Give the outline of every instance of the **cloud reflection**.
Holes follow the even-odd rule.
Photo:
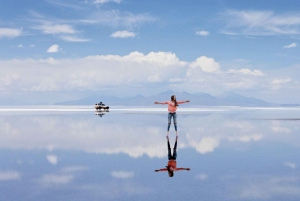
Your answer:
[[[271,200],[275,198],[289,196],[294,196],[299,197],[300,195],[300,188],[298,185],[300,178],[298,177],[283,176],[279,177],[273,176],[255,176],[251,178],[245,177],[247,178],[243,178],[244,182],[242,183],[240,187],[237,187],[237,199]]]
[[[56,156],[54,155],[47,155],[46,157],[49,163],[53,164],[51,165],[56,165],[58,162],[58,160]]]
[[[130,114],[113,112],[102,118],[97,118],[93,113],[89,114],[77,112],[73,114],[59,114],[43,115],[29,112],[19,116],[15,115],[0,116],[0,133],[0,148],[5,149],[43,149],[51,151],[56,149],[69,150],[78,150],[90,153],[116,154],[123,153],[135,158],[145,155],[149,157],[157,157],[161,158],[166,156],[165,145],[164,141],[166,132],[167,125],[166,114],[143,114],[131,112]],[[299,145],[296,134],[300,127],[292,121],[256,121],[246,116],[228,113],[214,113],[202,112],[206,115],[187,113],[182,114],[178,113],[178,129],[180,141],[178,145],[179,149],[192,148],[203,155],[214,151],[221,146],[234,145],[242,143],[246,145],[254,142],[263,140],[268,141],[280,141],[284,140],[292,145]],[[52,154],[46,156],[49,163],[56,165],[58,164],[58,157]],[[170,140],[175,137],[174,130],[170,129]],[[289,133],[289,138],[285,138],[284,134]],[[261,114],[253,114],[258,117]]]
[[[110,173],[112,177],[119,179],[125,179],[132,178],[134,176],[134,172],[122,171],[113,171]]]
[[[16,180],[21,179],[21,174],[19,172],[13,171],[1,171],[0,169],[0,181]]]

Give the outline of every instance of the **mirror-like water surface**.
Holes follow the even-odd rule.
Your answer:
[[[0,200],[164,200],[168,199],[179,200],[300,200],[300,173],[299,169],[300,141],[299,131],[300,127],[300,108],[251,108],[229,107],[181,108],[177,111],[178,130],[179,136],[177,146],[177,167],[190,168],[190,171],[176,171],[171,179],[166,171],[155,172],[155,170],[164,168],[168,163],[168,151],[166,135],[167,123],[167,112],[165,108],[116,108],[107,113],[96,113],[89,107],[34,107],[26,108],[0,108]],[[172,124],[169,135],[172,149],[175,142],[175,132]]]

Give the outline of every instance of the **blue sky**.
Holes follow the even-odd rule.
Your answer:
[[[277,103],[300,103],[299,86],[300,60],[298,42],[300,38],[300,17],[299,10],[300,2],[290,0],[286,1],[273,0],[253,1],[222,0],[208,1],[185,1],[103,0],[74,0],[10,1],[0,1],[0,97],[13,97],[28,100],[52,102],[70,100],[97,93],[120,96],[149,95],[170,89],[175,91],[206,92],[215,95],[228,91],[233,91],[245,96],[254,97]]]

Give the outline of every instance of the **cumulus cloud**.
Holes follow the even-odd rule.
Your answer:
[[[0,39],[4,37],[12,38],[20,36],[22,34],[22,30],[21,29],[5,28],[0,28]]]
[[[248,68],[244,68],[236,70],[232,69],[225,71],[221,71],[221,65],[213,58],[202,56],[190,63],[180,60],[174,53],[168,52],[152,52],[145,54],[138,52],[131,52],[130,54],[122,56],[116,55],[96,55],[73,59],[55,59],[53,58],[33,60],[35,59],[0,61],[0,68],[2,73],[0,75],[0,91],[33,91],[37,92],[56,91],[87,90],[97,90],[104,87],[115,87],[119,86],[130,87],[138,86],[147,88],[157,85],[162,85],[172,87],[181,87],[181,90],[193,90],[197,89],[197,91],[213,89],[217,88],[221,90],[238,89],[252,89],[289,87],[286,83],[290,82],[291,78],[273,78],[265,74],[259,70],[251,70]],[[55,44],[47,49],[47,53],[54,53],[62,50],[59,45]],[[34,70],[34,74],[30,73]]]
[[[297,47],[297,43],[293,42],[295,43],[293,43],[289,45],[284,46],[283,48],[292,48]]]
[[[229,72],[227,73],[240,74],[248,75],[257,76],[263,76],[264,74],[264,73],[258,70],[254,70],[252,71],[249,69],[241,69],[239,70],[231,69],[227,71]]]
[[[202,71],[207,72],[215,72],[219,70],[220,68],[219,62],[218,64],[213,58],[209,58],[205,56],[200,56],[202,57],[197,58],[196,61],[192,62],[190,65],[190,67],[194,69],[200,67]]]
[[[239,34],[252,35],[283,35],[287,34],[292,35],[296,35],[300,34],[300,15],[292,13],[285,13],[280,15],[276,14],[272,11],[243,10],[231,10],[224,12],[221,18],[227,21],[227,26],[222,33],[235,35]]]
[[[53,155],[47,155],[47,157],[46,157],[49,163],[53,164],[51,165],[56,165],[58,162],[57,156]]]
[[[22,48],[23,46],[24,45],[20,44],[16,47]]]
[[[125,30],[123,31],[118,31],[111,34],[110,37],[117,38],[127,38],[129,37],[133,38],[137,35],[135,34],[137,33],[131,32]]]
[[[13,171],[1,171],[0,169],[0,181],[14,180],[21,179],[21,176],[19,172]]]
[[[59,45],[55,44],[51,46],[50,46],[47,51],[49,53],[55,53],[59,51]]]
[[[95,90],[105,86],[114,86],[125,85],[129,86],[137,84],[144,85],[151,83],[168,83],[170,79],[180,77],[185,74],[187,67],[187,63],[179,60],[175,54],[168,52],[151,52],[147,55],[137,52],[133,52],[128,55],[123,56],[113,55],[99,55],[76,59],[62,59],[58,60],[51,58],[40,60],[35,60],[31,59],[25,60],[15,60],[8,62],[4,62],[0,67],[4,72],[0,76],[0,80],[12,82],[14,78],[16,80],[8,86],[0,83],[0,91],[2,86],[7,89],[13,85],[21,84],[18,88],[23,90],[32,91],[55,91],[81,89],[90,90]],[[59,49],[59,45],[52,45],[47,52],[57,52]],[[29,73],[28,69],[34,70],[35,74]],[[20,70],[18,67],[20,64],[24,67]],[[21,79],[22,84],[16,81]],[[8,66],[15,66],[9,69]],[[54,72],[57,76],[52,76]],[[14,73],[14,77],[10,76]]]
[[[208,36],[210,33],[207,31],[201,30],[203,31],[198,31],[197,30],[196,35],[204,36]]]
[[[132,178],[134,176],[134,172],[122,171],[113,171],[110,173],[112,177],[119,179],[125,179]]]

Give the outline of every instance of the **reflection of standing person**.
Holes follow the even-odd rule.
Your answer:
[[[168,171],[169,177],[173,177],[174,173],[174,171],[185,170],[190,170],[190,168],[178,168],[176,167],[177,163],[176,161],[177,155],[177,141],[178,137],[176,137],[176,139],[173,150],[173,154],[172,156],[169,140],[168,136],[167,138],[168,150],[168,158],[169,160],[167,165],[166,168],[161,169],[157,170],[155,170],[155,172],[164,171]]]
[[[176,112],[178,104],[182,104],[185,103],[190,102],[189,100],[183,101],[176,101],[176,96],[174,95],[171,96],[171,101],[161,102],[153,102],[156,104],[168,104],[168,112],[169,110],[168,119],[167,136],[169,135],[169,131],[172,117],[173,119],[174,127],[176,132],[176,136],[178,136],[177,129],[177,116]]]

